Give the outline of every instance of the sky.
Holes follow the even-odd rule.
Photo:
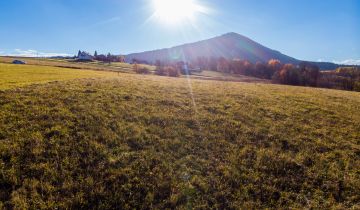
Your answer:
[[[197,5],[202,7],[189,18],[172,24],[154,17],[157,9],[154,5],[154,0],[0,0],[0,55],[48,56],[57,55],[74,55],[79,50],[84,50],[92,53],[96,50],[100,53],[126,54],[170,47],[214,37],[230,32],[235,32],[246,36],[263,45],[298,59],[316,61],[326,61],[350,64],[360,64],[360,0],[191,0]]]

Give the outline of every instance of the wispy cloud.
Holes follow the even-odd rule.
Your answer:
[[[93,25],[94,26],[98,26],[107,24],[115,22],[122,20],[122,18],[120,17],[112,17],[112,18],[98,22]]]
[[[35,50],[30,49],[26,50],[19,49],[15,49],[10,52],[2,51],[1,49],[0,54],[0,55],[9,56],[13,56],[30,57],[46,57],[63,56],[73,56],[70,54],[64,53],[42,52]]]
[[[89,27],[85,27],[85,29],[91,29],[103,26],[110,24],[112,24],[116,23],[118,27],[122,22],[120,21],[124,19],[118,16],[115,17],[113,17],[108,19],[93,23],[94,24],[87,26]]]
[[[333,61],[334,63],[346,65],[360,65],[360,59],[346,59],[348,60],[338,61]]]

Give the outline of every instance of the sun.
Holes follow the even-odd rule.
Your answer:
[[[153,16],[160,21],[169,24],[176,24],[195,19],[196,13],[197,13],[201,12],[202,8],[200,4],[199,4],[194,0],[153,0],[153,6],[155,11]]]

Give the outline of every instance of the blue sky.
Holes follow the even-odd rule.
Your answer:
[[[206,13],[198,13],[193,21],[174,25],[165,24],[161,22],[150,18],[154,12],[153,0],[0,0],[0,54],[44,55],[63,54],[74,54],[80,49],[92,52],[97,49],[99,53],[125,54],[168,47],[213,37],[229,32],[235,32],[246,36],[266,46],[298,59],[319,61],[360,62],[360,0],[210,0],[194,0],[199,4],[206,8]]]

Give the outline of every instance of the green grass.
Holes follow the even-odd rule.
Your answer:
[[[0,63],[0,89],[7,89],[34,84],[50,82],[51,81],[59,81],[76,79],[83,78],[94,78],[106,76],[114,75],[116,74],[105,72],[95,71],[71,69],[67,69],[55,67],[43,66],[26,65],[22,65],[4,64]]]
[[[352,92],[262,84],[241,83],[199,80],[193,80],[189,83],[187,79],[129,74],[121,74],[116,77],[105,77],[54,82],[0,91],[0,206],[7,208],[53,209],[58,208],[87,209],[91,208],[108,209],[118,208],[123,209],[240,209],[300,209],[304,208],[325,209],[360,209],[360,94]]]

